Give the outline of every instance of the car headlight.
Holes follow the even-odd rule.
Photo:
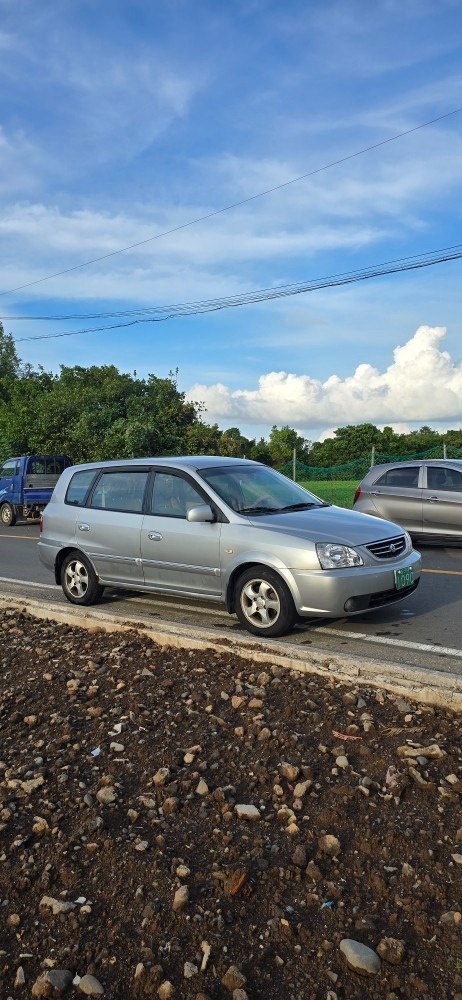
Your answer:
[[[353,567],[365,565],[361,556],[355,549],[345,545],[334,543],[317,543],[316,548],[317,554],[320,564],[323,569],[332,569]]]

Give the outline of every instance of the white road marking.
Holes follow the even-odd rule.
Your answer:
[[[40,583],[28,581],[9,578],[0,577],[0,582],[22,585],[27,587],[31,587],[57,590],[58,588],[57,584],[52,584]]]
[[[433,644],[425,644],[387,637],[370,635],[363,633],[348,632],[329,628],[324,626],[314,627],[311,631],[344,638],[351,640],[357,640],[398,647],[405,647],[412,650],[450,656],[462,657],[462,650]]]

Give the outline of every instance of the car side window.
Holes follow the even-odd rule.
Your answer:
[[[417,488],[419,480],[419,466],[407,467],[403,468],[399,467],[389,470],[385,473],[376,481],[375,486],[384,486],[402,488]]]
[[[8,461],[3,467],[0,471],[0,478],[8,477],[8,478],[13,476],[17,474],[17,470],[18,462],[12,462]]]
[[[180,518],[185,518],[189,509],[200,504],[204,504],[204,499],[188,481],[179,476],[168,473],[158,472],[155,476],[149,510],[150,514]]]
[[[458,491],[462,492],[462,473],[455,469],[441,467],[427,466],[427,485],[428,489],[443,491]]]
[[[95,468],[90,470],[83,470],[75,473],[72,477],[68,486],[65,498],[65,503],[77,506],[82,506],[84,502],[89,489],[97,473]]]
[[[142,513],[145,488],[148,476],[148,471],[126,470],[128,471],[105,471],[98,480],[90,499],[90,507],[99,508],[109,510]]]

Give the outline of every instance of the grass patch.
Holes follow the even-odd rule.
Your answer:
[[[301,481],[299,484],[320,498],[324,500],[342,507],[351,508],[355,491],[358,484],[359,480],[318,480],[314,481]]]

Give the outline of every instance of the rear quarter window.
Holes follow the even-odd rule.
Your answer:
[[[66,493],[65,502],[72,505],[80,506],[84,505],[85,499],[98,471],[93,469],[91,470],[82,470],[74,474],[70,482]]]
[[[417,488],[419,480],[419,466],[408,468],[399,468],[388,470],[377,480],[374,485],[379,486],[385,486],[399,488]]]

